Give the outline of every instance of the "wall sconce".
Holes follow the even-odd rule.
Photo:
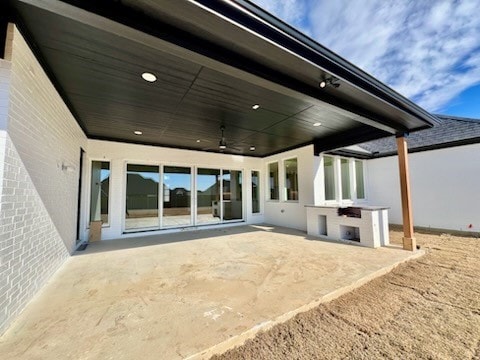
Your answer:
[[[75,167],[71,165],[69,165],[64,162],[61,167],[62,171],[69,173],[73,173],[75,171]]]

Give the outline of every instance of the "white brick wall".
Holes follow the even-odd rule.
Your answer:
[[[2,130],[0,136],[4,141],[4,153],[0,221],[0,333],[5,329],[11,319],[17,315],[38,290],[69,256],[68,252],[59,233],[55,227],[20,157],[8,135]]]
[[[11,67],[11,62],[1,59],[0,60],[0,129],[6,129],[7,123],[9,104],[10,81]]]
[[[85,136],[52,84],[35,58],[19,31],[15,27],[12,55],[10,101],[8,132],[51,218],[58,230],[68,250],[72,251],[75,244],[78,178],[80,151],[81,146],[85,148],[87,144]],[[75,166],[75,172],[66,173],[61,170],[62,163]]]
[[[0,157],[4,157],[0,163],[0,183],[2,188],[0,222],[0,334],[55,271],[59,268],[75,247],[79,160],[81,146],[86,147],[87,142],[85,136],[16,28],[11,27],[9,34],[12,42],[6,60],[0,60],[0,127],[7,108],[6,131],[0,131]],[[74,172],[62,172],[62,163],[73,166]]]

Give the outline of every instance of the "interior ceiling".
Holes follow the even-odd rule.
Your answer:
[[[90,138],[113,140],[208,151],[220,151],[218,144],[221,134],[220,127],[224,124],[227,147],[223,152],[256,156],[264,156],[314,142],[334,145],[341,139],[357,139],[363,141],[390,134],[384,130],[368,126],[369,119],[351,111],[314,99],[308,94],[276,91],[262,83],[229,74],[215,66],[215,62],[207,63],[174,54],[168,46],[154,48],[128,38],[22,2],[14,2],[20,27],[34,45],[37,52],[80,125]],[[141,79],[142,72],[153,72],[157,77],[157,82],[149,83]],[[143,131],[143,135],[134,135],[135,130]],[[260,109],[252,109],[253,104],[260,104]],[[255,151],[250,151],[250,146],[255,146]],[[321,122],[321,127],[312,125]]]

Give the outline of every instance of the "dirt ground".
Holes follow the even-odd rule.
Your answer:
[[[416,233],[417,242],[428,253],[423,257],[399,266],[390,273],[371,282],[331,302],[299,315],[287,322],[276,326],[269,331],[258,335],[241,346],[211,359],[374,359],[378,358],[397,359],[480,359],[480,238],[453,236],[448,234]],[[390,231],[391,242],[400,242],[402,234],[398,231]]]

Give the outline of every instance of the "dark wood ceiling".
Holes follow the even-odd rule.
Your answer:
[[[371,120],[361,114],[320,101],[309,94],[298,91],[276,91],[265,82],[229,73],[215,62],[201,61],[183,54],[179,56],[170,46],[150,46],[118,34],[20,1],[13,2],[19,26],[31,43],[82,128],[90,138],[103,139],[209,151],[219,151],[220,127],[225,125],[226,153],[236,153],[254,156],[264,156],[314,142],[334,145],[343,138],[363,141],[390,134],[383,127],[370,127]],[[151,72],[157,76],[157,82],[149,83],[141,79],[142,72]],[[253,104],[260,104],[259,110],[252,109]],[[143,135],[134,135],[135,130],[143,131]],[[250,151],[250,146],[255,146],[255,151]],[[321,122],[321,127],[312,125]]]

